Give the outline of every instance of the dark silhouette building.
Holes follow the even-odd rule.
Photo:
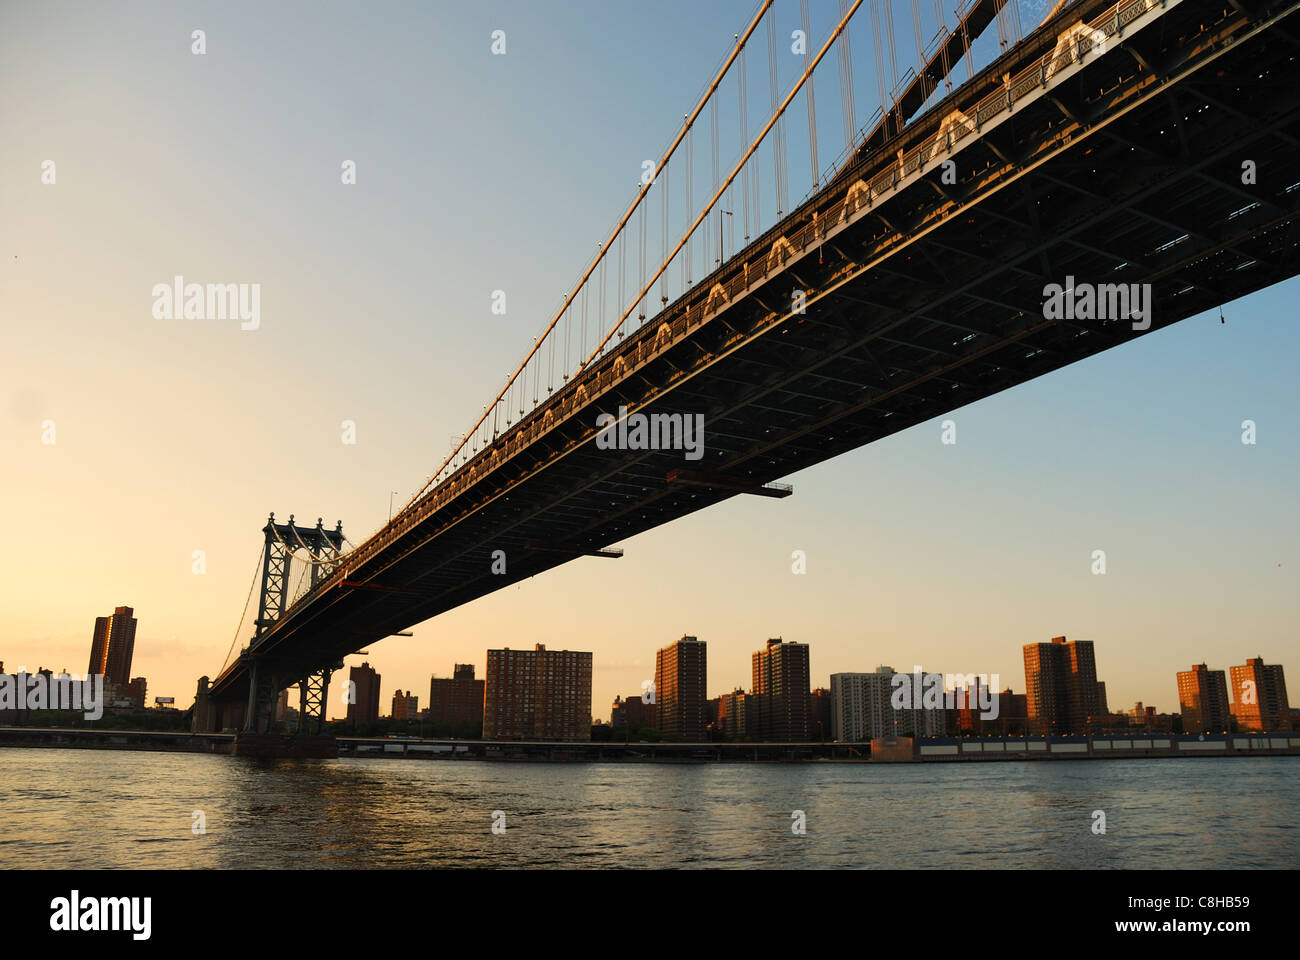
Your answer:
[[[475,679],[475,666],[471,664],[455,664],[452,678],[431,677],[428,713],[429,722],[437,726],[472,728],[478,736],[482,734],[485,685],[484,679]]]
[[[644,701],[641,694],[633,694],[626,698],[616,697],[611,708],[611,726],[617,728],[627,727],[633,730],[645,727],[654,727],[658,724],[657,704]]]
[[[134,678],[128,683],[123,684],[119,683],[106,684],[106,699],[110,705],[124,704],[130,702],[134,707],[144,709],[147,695],[147,678]]]
[[[818,688],[811,691],[809,699],[809,735],[811,739],[820,740],[832,739],[832,726],[831,701],[830,690],[823,688]]]
[[[96,617],[88,675],[104,675],[106,684],[115,683],[125,685],[131,682],[130,675],[137,624],[132,607],[118,606],[110,617]]]
[[[657,701],[658,728],[665,738],[693,742],[706,740],[707,666],[707,644],[693,636],[685,636],[656,652],[655,692]]]
[[[350,668],[350,682],[354,685],[352,689],[354,696],[350,698],[347,713],[347,721],[355,727],[359,724],[375,723],[378,719],[379,713],[381,675],[374,671],[366,661],[360,666]]]

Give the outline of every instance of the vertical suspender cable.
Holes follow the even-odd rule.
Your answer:
[[[718,97],[715,95],[711,102],[711,151],[713,186],[713,192],[717,192],[719,180],[719,120]],[[721,219],[723,215],[719,209],[715,216],[720,231],[722,226]],[[706,265],[708,260],[708,243],[700,245],[707,251],[703,259]],[[719,258],[719,266],[721,263],[721,252]],[[707,268],[704,273],[708,273]]]
[[[873,58],[876,66],[878,98],[882,117],[886,117],[889,112],[886,94],[884,64],[884,51],[880,21],[879,0],[871,0],[869,9],[871,17],[875,54]]]
[[[773,146],[775,189],[778,219],[786,209],[785,196],[785,161],[784,116],[778,116],[773,137]],[[769,19],[767,24],[769,65],[769,80],[772,114],[777,116],[778,100],[778,90],[775,23],[774,17]]]
[[[847,27],[842,33],[839,42],[839,65],[843,124],[845,135],[845,146],[848,151],[853,147],[856,135],[856,116],[852,70],[852,61],[849,31]],[[842,19],[847,9],[847,0],[839,0],[840,14]]]
[[[645,286],[646,258],[647,253],[646,249],[647,237],[645,217],[645,205],[643,204],[640,210],[640,279],[638,288],[643,290]],[[639,301],[638,318],[638,324],[645,319],[645,307],[644,294]]]
[[[880,0],[871,0],[871,46],[875,49],[876,71],[876,99],[880,99],[880,112],[881,116],[889,112],[885,108],[885,71],[884,48],[880,41]]]
[[[686,200],[686,214],[684,222],[688,224],[691,220],[689,196],[691,183],[692,143],[691,134],[688,130],[685,149],[685,178],[686,182],[683,189]],[[678,262],[681,286],[681,295],[685,294],[687,288],[691,242],[691,238],[688,234],[681,258]]]
[[[747,118],[747,79],[745,61],[745,54],[742,47],[739,58],[738,89],[740,136],[742,149],[748,147]],[[743,215],[744,243],[748,244],[750,233],[749,218],[750,214],[749,179],[749,163],[742,165],[742,183],[741,187]]]
[[[952,87],[951,66],[949,59],[947,37],[948,32],[940,0],[934,0],[935,4],[937,32],[942,39],[941,44],[942,60],[945,82],[945,89],[950,91]]]
[[[753,209],[754,225],[753,234],[758,235],[762,230],[761,205],[761,164],[756,155],[751,161],[753,192]]]
[[[973,79],[973,59],[967,19],[963,18],[961,22],[961,26],[963,38],[964,54],[968,72],[968,80]]]
[[[694,211],[693,206],[693,127],[688,133],[686,159],[686,205],[684,222],[689,223],[692,219]],[[692,264],[691,259],[693,235],[688,234],[682,262],[685,287],[689,287],[692,281]]]
[[[805,98],[807,110],[809,134],[812,183],[814,189],[820,185],[820,171],[817,148],[815,97],[813,76],[809,75],[805,90]],[[802,25],[805,40],[804,49],[805,72],[809,69],[811,57],[811,30],[808,0],[801,0]]]
[[[733,168],[720,189],[686,228],[685,236],[697,230],[707,214],[721,198],[722,193],[733,184],[744,162],[754,155],[762,141],[775,127],[778,120],[789,107],[810,75],[833,45],[853,14],[858,10],[864,0],[855,0],[848,12],[834,28],[808,68],[800,76],[788,94],[775,110],[756,139]],[[601,349],[616,332],[612,326],[596,349]],[[686,239],[684,235],[672,252],[674,256],[682,250]],[[657,271],[651,283],[667,269],[666,261]]]
[[[663,173],[664,184],[662,210],[662,254],[661,263],[666,263],[668,255],[669,218],[670,166],[665,166]],[[667,291],[667,270],[660,274],[660,295],[661,304],[666,304],[668,300]]]
[[[735,189],[733,185],[729,190],[729,198],[728,203],[733,209],[733,215],[727,217],[727,237],[728,245],[732,252],[735,253],[740,249],[736,246],[735,237],[736,219],[734,215],[734,203]]]
[[[580,351],[577,357],[581,358],[586,352],[586,343],[587,321],[589,294],[590,282],[583,285],[582,295],[581,316],[581,328]],[[575,370],[575,374],[581,371],[585,366],[585,362],[579,359],[578,367]]]
[[[596,329],[604,329],[605,325],[605,314],[607,298],[606,271],[606,259],[602,251],[602,258],[600,268],[599,291],[599,301],[595,314],[597,326]]]
[[[887,41],[890,58],[890,79],[891,87],[890,92],[891,106],[897,96],[899,79],[894,27],[894,13],[887,0],[885,4],[885,20]]]
[[[922,26],[918,0],[911,0],[911,5],[915,44],[917,53],[916,70],[918,77],[922,75],[924,66],[926,61],[924,51],[924,43],[922,35]],[[929,93],[922,88],[924,92]]]
[[[624,285],[624,277],[626,266],[625,235],[620,232],[619,243],[619,271],[617,305],[617,309],[623,311]],[[622,327],[622,323],[620,323],[619,335],[621,340],[624,333]]]

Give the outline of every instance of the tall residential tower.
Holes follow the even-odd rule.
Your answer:
[[[707,677],[707,644],[693,636],[685,636],[656,652],[655,690],[659,731],[669,739],[696,742],[705,740],[707,723],[705,716]]]
[[[754,694],[766,696],[760,728],[762,739],[781,741],[807,740],[810,736],[809,698],[811,690],[809,648],[807,644],[784,641],[780,638],[771,638],[764,649],[754,652],[752,656],[752,689]]]
[[[104,675],[106,684],[129,684],[131,679],[130,675],[137,624],[132,607],[118,606],[111,617],[96,617],[88,675]]]
[[[1032,727],[1045,734],[1086,734],[1089,723],[1101,720],[1101,689],[1096,677],[1095,653],[1092,641],[1069,641],[1062,636],[1053,638],[1050,643],[1026,644],[1023,649],[1027,692],[1028,718]]]

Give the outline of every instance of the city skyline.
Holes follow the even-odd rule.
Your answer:
[[[1106,682],[1097,679],[1093,641],[1068,641],[1065,636],[1057,636],[1050,639],[1022,645],[1023,671],[1020,675],[1020,696],[1028,696],[1029,719],[1035,719],[1036,712],[1070,718],[1076,723],[1090,711],[1081,700],[1077,682],[1070,678],[1079,674],[1079,661],[1083,661],[1089,681],[1098,691],[1092,707],[1098,717],[1132,712],[1125,704],[1131,702],[1152,707],[1149,696],[1107,705]],[[1257,719],[1272,717],[1276,719],[1286,716],[1272,705],[1279,695],[1285,697],[1284,663],[1268,663],[1268,657],[1247,657],[1243,663],[1210,670],[1206,681],[1206,663],[1192,664],[1190,670],[1176,670],[1174,684],[1174,707],[1157,712],[1164,714],[1200,715],[1201,705],[1192,696],[1204,696],[1207,682],[1231,704],[1231,711],[1227,706],[1210,716],[1238,716],[1238,697],[1235,692],[1247,677],[1258,686],[1260,701],[1251,714]],[[396,717],[395,713],[383,714],[380,709],[385,698],[396,700],[396,695],[404,690],[401,682],[391,693],[381,686],[382,672],[374,669],[367,660],[351,664],[341,687],[336,686],[334,700],[338,702],[340,715],[330,712],[330,720],[346,720],[351,723],[371,722],[382,717]],[[453,714],[460,720],[466,700],[466,691],[453,692],[463,683],[477,684],[480,718],[482,714],[483,680],[474,680],[475,663],[454,663],[451,676],[432,671],[427,675],[430,705],[454,696]],[[782,638],[769,638],[765,640],[767,650],[751,651],[750,686],[739,684],[712,695],[703,676],[698,680],[704,695],[693,694],[693,702],[718,701],[734,694],[763,695],[773,651],[784,653]],[[643,691],[648,683],[658,699],[650,712],[661,719],[665,708],[664,659],[666,653],[672,653],[675,674],[678,655],[684,644],[698,645],[699,651],[693,662],[702,676],[707,670],[707,641],[701,641],[695,636],[683,634],[681,638],[658,649],[656,656],[660,663],[640,686]],[[134,651],[135,629],[138,621],[131,606],[117,606],[113,617],[96,617],[91,644],[92,671],[96,656],[106,663],[110,652],[103,648],[103,635],[110,625],[121,621],[129,627],[130,651]],[[804,651],[801,671],[795,679],[807,679],[810,691],[819,689],[808,666],[810,644],[792,641],[784,647],[802,647]],[[614,704],[620,699],[631,699],[633,695],[620,692],[605,701],[592,695],[590,705],[592,722],[610,722],[596,710],[598,703]],[[835,688],[837,676],[846,677],[874,676],[859,669],[832,671],[824,688],[828,693]],[[998,676],[999,682],[993,693],[1017,689],[1011,674],[1005,675],[992,671],[987,676]],[[40,670],[54,672],[46,666],[34,667],[10,658],[11,673],[22,669],[30,675]],[[964,673],[917,663],[913,669],[943,675]],[[1044,675],[1052,676],[1051,686],[1041,692],[1036,676],[1040,668]],[[1059,663],[1044,660],[1039,668],[1040,658],[1059,651],[1066,651]],[[413,703],[419,700],[416,686],[410,685],[404,691]],[[484,653],[484,664],[490,663],[491,653],[511,652],[509,646],[496,651],[489,650]],[[289,706],[297,703],[297,688],[293,687]],[[417,709],[403,715],[415,720],[421,714]],[[355,699],[348,704],[343,697],[355,690]],[[1220,678],[1230,673],[1234,681],[1230,685]],[[182,696],[178,701],[183,704],[193,697]],[[546,644],[536,644],[536,649],[545,651]],[[593,651],[583,651],[583,656],[595,656]],[[594,670],[589,683],[595,689]],[[1086,656],[1080,658],[1078,650],[1086,650]],[[515,648],[514,653],[532,653]],[[900,676],[912,671],[898,670]],[[143,708],[143,688],[139,694]],[[893,672],[891,667],[877,668]],[[131,666],[128,653],[127,670]]]
[[[355,543],[385,522],[391,500],[417,489],[537,331],[705,79],[705,68],[662,72],[663,48],[686,64],[713,64],[750,11],[747,2],[698,8],[680,2],[649,23],[632,10],[592,6],[570,19],[500,5],[434,14],[417,10],[400,38],[367,23],[322,23],[319,45],[296,45],[292,16],[207,10],[208,59],[189,54],[192,12],[179,8],[130,26],[101,9],[66,15],[7,9],[0,41],[5,72],[50,78],[20,97],[0,84],[0,104],[15,133],[0,149],[4,273],[0,310],[14,318],[4,365],[5,501],[17,505],[0,571],[18,600],[0,610],[7,662],[77,670],[88,620],[124,599],[143,612],[135,670],[182,705],[252,634],[234,632],[267,512],[342,523]],[[1061,634],[1103,646],[1110,703],[1176,703],[1169,678],[1193,662],[1228,663],[1246,648],[1269,663],[1287,663],[1300,615],[1293,478],[1300,473],[1300,441],[1288,426],[1300,394],[1290,363],[1300,347],[1292,280],[1189,320],[953,412],[957,443],[945,445],[936,419],[788,477],[796,491],[784,502],[737,498],[626,541],[622,560],[581,559],[379,642],[363,659],[418,692],[438,663],[480,661],[484,647],[541,643],[595,650],[593,703],[606,704],[653,676],[653,650],[684,632],[705,638],[715,656],[714,690],[746,686],[753,645],[774,634],[815,645],[818,678],[883,662],[1017,676],[1020,645]],[[178,275],[263,284],[261,327],[155,318],[150,311],[152,285]],[[437,120],[409,116],[384,80],[357,68],[368,60],[397,64],[411,90],[475,89],[473,106],[439,94]],[[245,117],[241,138],[203,124],[159,155],[146,132],[173,116]],[[266,374],[268,360],[292,358],[306,369],[336,372],[327,400]],[[89,89],[67,83],[87,56],[115,64],[115,83]],[[557,138],[571,107],[602,114],[599,130]],[[592,71],[624,78],[617,108],[590,91]],[[489,57],[486,38],[499,21],[515,39],[506,57]],[[334,98],[303,97],[308,88],[333,89],[341,70],[356,79]],[[616,52],[604,40],[632,28],[645,43]],[[57,185],[41,184],[38,157],[59,161]],[[128,109],[144,90],[161,98],[147,117]],[[358,159],[357,184],[339,185],[339,163]],[[507,314],[491,313],[494,289],[510,293]],[[521,157],[538,189],[521,199]],[[186,211],[184,220],[160,221],[139,211]],[[430,58],[422,36],[452,37]],[[356,423],[357,443],[340,442],[341,422]],[[1259,425],[1256,444],[1241,443],[1245,420]],[[1093,574],[1093,551],[1106,550],[1107,573]],[[793,551],[807,555],[807,574],[791,573]],[[813,9],[819,30],[831,19],[831,4]],[[795,183],[805,159],[791,137]],[[288,116],[275,103],[308,101]],[[443,149],[449,129],[463,150]],[[58,442],[41,443],[50,420]]]

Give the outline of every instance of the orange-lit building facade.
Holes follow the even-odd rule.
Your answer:
[[[399,689],[393,694],[391,717],[395,720],[419,720],[418,696],[412,695],[409,690],[405,692]]]
[[[1032,732],[1048,734],[1085,734],[1090,724],[1103,720],[1100,707],[1101,691],[1096,677],[1095,654],[1092,641],[1069,641],[1064,636],[1053,638],[1050,643],[1026,644],[1023,649],[1025,669],[1028,721]]]
[[[132,679],[130,675],[137,624],[132,607],[118,606],[111,617],[97,617],[92,638],[92,647],[87,674],[92,675],[104,675],[106,684],[129,684]]]
[[[1191,670],[1178,672],[1177,679],[1180,709],[1185,733],[1222,733],[1230,730],[1231,717],[1228,694],[1226,673],[1222,670],[1209,670],[1205,663],[1193,666]]]
[[[1290,710],[1282,665],[1267,665],[1259,658],[1251,658],[1243,665],[1230,667],[1232,705],[1231,710],[1241,730],[1267,732],[1288,730],[1290,723]]]

